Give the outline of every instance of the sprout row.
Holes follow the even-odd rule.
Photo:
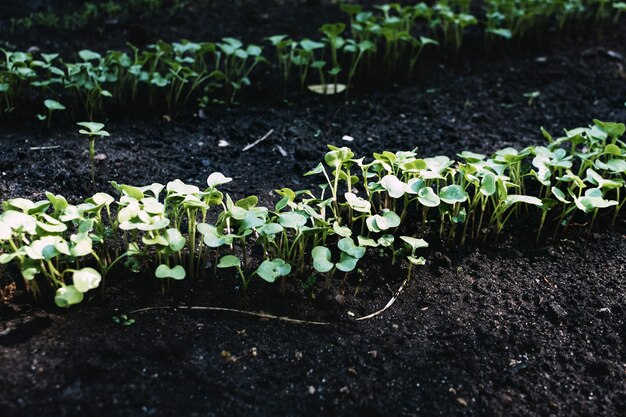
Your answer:
[[[69,100],[91,121],[101,112],[106,101],[115,101],[120,105],[138,102],[167,107],[170,112],[197,96],[201,107],[215,101],[235,102],[238,92],[252,83],[250,74],[261,63],[271,63],[283,80],[285,89],[296,83],[303,89],[307,86],[320,93],[335,93],[351,87],[358,80],[381,80],[388,84],[399,77],[411,77],[416,71],[419,58],[425,48],[441,47],[454,54],[462,45],[465,28],[481,23],[472,13],[470,0],[441,0],[430,6],[424,3],[403,6],[395,3],[376,6],[371,11],[354,4],[341,5],[350,23],[329,23],[320,27],[321,39],[293,39],[285,35],[269,36],[264,42],[274,51],[265,53],[263,45],[247,44],[230,37],[217,42],[158,42],[142,50],[132,45],[125,51],[110,51],[104,54],[88,50],[79,51],[77,62],[65,61],[55,54],[0,50],[0,116],[12,112],[33,96],[41,97],[44,106],[38,118],[50,122],[53,112],[66,109],[62,101]],[[506,39],[523,36],[557,19],[560,23],[592,18],[596,24],[607,22],[614,15],[616,22],[626,3],[604,0],[491,0],[484,2],[487,9],[485,27],[487,40],[492,43],[492,38]]]
[[[311,272],[325,277],[327,287],[334,285],[337,270],[345,279],[368,253],[387,253],[394,264],[398,258],[407,260],[409,278],[413,266],[426,263],[418,252],[429,245],[423,238],[437,234],[450,244],[498,238],[511,218],[522,214],[537,225],[537,239],[549,224],[555,235],[583,216],[590,231],[601,214],[614,224],[626,201],[626,194],[622,190],[626,176],[626,145],[623,140],[625,124],[594,121],[593,126],[565,131],[565,135],[556,139],[542,129],[546,144],[522,149],[504,148],[489,156],[466,151],[458,154],[458,162],[444,156],[420,158],[415,151],[373,153],[373,159],[357,158],[349,148],[330,147],[323,161],[306,174],[321,177],[320,192],[282,188],[276,191],[280,198],[273,207],[259,206],[256,195],[236,200],[218,189],[232,180],[219,172],[209,175],[205,189],[175,180],[164,185],[156,183],[142,187],[113,183],[119,197],[99,192],[78,205],[71,204],[62,196],[49,193],[40,202],[17,197],[4,202],[0,222],[0,264],[16,263],[26,286],[37,298],[40,284],[56,288],[56,304],[63,307],[79,303],[87,291],[104,286],[105,277],[113,267],[120,264],[133,271],[150,271],[167,288],[172,280],[203,277],[211,267],[235,270],[246,290],[254,276],[271,283],[278,281],[283,292],[289,275],[301,277]]]

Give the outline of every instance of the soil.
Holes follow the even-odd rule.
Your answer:
[[[45,304],[33,304],[10,284],[16,273],[10,267],[0,270],[6,299],[0,310],[0,408],[6,416],[275,415],[406,416],[623,416],[626,406],[626,223],[622,216],[613,230],[602,226],[590,236],[579,226],[557,240],[533,243],[537,225],[519,222],[508,227],[502,243],[450,247],[432,239],[426,266],[417,271],[394,305],[375,319],[357,322],[353,319],[383,307],[403,281],[407,271],[384,260],[365,262],[362,273],[330,292],[304,286],[305,279],[293,279],[284,297],[274,287],[255,280],[246,298],[232,275],[208,273],[205,281],[183,283],[163,295],[152,279],[121,274],[112,278],[105,301],[95,297],[66,312]],[[443,154],[452,157],[459,151],[491,152],[503,146],[521,147],[541,143],[540,125],[554,133],[590,123],[592,118],[626,122],[626,82],[618,69],[626,52],[626,25],[620,25],[598,37],[551,37],[541,44],[484,56],[478,40],[472,41],[458,60],[424,59],[418,78],[385,91],[359,92],[348,98],[277,93],[269,68],[259,75],[260,88],[243,96],[238,107],[213,106],[200,113],[191,108],[170,116],[137,109],[117,113],[105,123],[112,136],[98,142],[97,183],[88,182],[87,142],[78,135],[71,115],[61,116],[49,131],[28,119],[6,121],[0,131],[0,196],[40,198],[45,190],[64,194],[73,202],[101,189],[113,193],[108,180],[139,185],[176,179],[202,185],[210,172],[220,171],[236,179],[223,189],[237,196],[257,194],[266,205],[276,200],[273,189],[314,187],[316,179],[301,176],[323,157],[326,143],[349,145],[359,155],[416,148],[425,156]],[[320,23],[339,15],[329,2],[266,1],[254,12],[234,13],[251,2],[219,2],[183,24],[141,21],[136,30],[150,31],[146,43],[159,33],[174,40],[194,34],[212,39],[232,34],[251,40],[272,33],[312,34]],[[26,47],[39,37],[51,48],[88,48],[99,50],[122,46],[130,31],[98,38],[90,28],[83,33],[33,31],[31,38],[9,37],[4,41]],[[130,313],[143,307],[220,306],[330,323],[326,325],[301,325],[220,312],[161,309]],[[114,323],[111,317],[126,313],[136,322],[128,327]],[[272,130],[271,136],[246,152],[241,149]],[[541,92],[530,106],[523,93]],[[341,141],[344,134],[355,138],[351,143]],[[2,20],[9,9],[0,6]]]

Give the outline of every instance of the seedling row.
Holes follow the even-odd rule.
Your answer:
[[[486,46],[543,33],[548,27],[555,27],[564,32],[572,22],[586,22],[587,27],[604,27],[610,21],[617,23],[626,3],[606,0],[493,0],[481,2],[478,6],[468,0],[437,1],[433,6],[422,3],[404,6],[396,3],[380,5],[368,10],[353,4],[340,5],[350,23],[328,23],[320,27],[321,38],[296,39],[285,35],[270,36],[258,44],[245,44],[236,38],[224,38],[217,42],[158,42],[142,50],[129,44],[127,50],[110,51],[104,54],[88,50],[78,52],[78,62],[66,61],[56,54],[1,50],[3,58],[0,62],[0,117],[24,109],[34,96],[42,101],[37,117],[49,124],[55,112],[65,110],[69,105],[92,121],[105,110],[105,104],[122,106],[139,102],[166,108],[171,112],[193,99],[202,107],[216,101],[235,102],[240,91],[251,84],[253,71],[260,65],[270,65],[282,83],[285,91],[308,88],[320,94],[333,94],[348,90],[358,84],[358,80],[380,80],[386,85],[412,77],[417,70],[420,57],[426,48],[441,48],[444,54],[455,55],[462,46],[467,27],[479,25],[483,28]],[[479,7],[485,8],[478,16],[471,13]]]
[[[117,198],[101,191],[82,202],[72,203],[62,196],[49,193],[40,202],[17,197],[4,202],[0,220],[0,264],[16,263],[26,288],[37,298],[43,287],[56,291],[55,304],[64,308],[82,302],[85,293],[105,285],[106,276],[116,267],[155,274],[165,291],[172,281],[204,278],[217,268],[229,270],[241,280],[244,292],[257,279],[278,284],[283,292],[288,281],[312,275],[324,281],[326,286],[343,285],[366,256],[384,256],[407,265],[407,278],[411,278],[413,267],[426,264],[422,252],[436,236],[450,245],[497,240],[512,218],[523,216],[526,223],[535,225],[538,236],[557,236],[574,224],[583,224],[590,232],[601,216],[606,224],[615,224],[625,203],[626,157],[625,124],[594,121],[593,125],[566,131],[557,139],[542,129],[546,144],[522,149],[503,148],[488,156],[467,151],[458,154],[458,162],[445,156],[421,157],[414,151],[373,153],[373,159],[357,158],[349,148],[330,146],[323,160],[305,175],[321,179],[318,190],[294,190],[284,187],[275,191],[280,197],[273,207],[260,207],[257,195],[237,200],[219,190],[232,179],[218,172],[209,174],[205,188],[175,180],[164,185],[156,183],[141,187],[112,182]],[[104,136],[103,125],[82,124],[85,135]]]

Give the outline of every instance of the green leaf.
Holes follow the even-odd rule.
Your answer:
[[[407,258],[411,264],[418,266],[422,266],[426,264],[426,262],[425,258],[421,257],[409,256],[407,256]]]
[[[626,125],[622,123],[604,122],[599,120],[595,119],[593,121],[595,125],[608,135],[609,137],[614,138],[619,138],[625,133],[626,129]]]
[[[67,226],[63,223],[57,220],[46,214],[42,214],[40,218],[46,221],[38,221],[36,226],[45,232],[50,233],[61,233],[67,230]]]
[[[429,245],[426,241],[420,238],[416,238],[408,236],[400,236],[400,238],[410,246],[413,254],[417,249],[422,248],[428,247]]]
[[[320,27],[320,31],[330,38],[334,38],[342,34],[345,29],[346,25],[343,23],[326,23]]]
[[[99,272],[92,268],[87,267],[73,272],[73,283],[75,288],[82,293],[84,293],[90,290],[98,287],[101,281],[101,276]]]
[[[45,107],[49,109],[50,111],[57,110],[65,110],[66,108],[65,106],[58,102],[54,100],[48,99],[47,98],[44,102]]]
[[[514,204],[523,203],[533,205],[540,207],[542,206],[542,201],[538,198],[533,196],[519,195],[508,195],[504,203],[505,207],[509,207]]]
[[[159,202],[156,198],[150,197],[144,197],[141,201],[143,211],[151,215],[163,215],[165,208],[163,204]]]
[[[481,183],[480,191],[484,196],[489,196],[493,195],[496,191],[496,177],[493,173],[488,173],[482,178]]]
[[[304,40],[300,41],[300,46],[306,51],[310,52],[316,49],[320,49],[324,47],[325,46],[322,42],[313,41],[309,39],[302,39]]]
[[[58,53],[50,54],[45,53],[41,53],[42,58],[47,62],[45,63],[50,63],[60,55]]]
[[[151,183],[153,184],[141,187],[136,187],[143,193],[150,192],[154,198],[158,198],[162,190],[165,188],[163,184],[157,183]]]
[[[389,234],[385,234],[378,239],[378,244],[381,246],[386,247],[390,247],[392,246],[395,239],[394,235]]]
[[[584,212],[589,213],[598,209],[606,208],[618,205],[618,201],[604,199],[603,194],[601,190],[597,188],[593,188],[591,189],[587,189],[584,196],[580,198],[574,197],[575,203],[578,208]]]
[[[79,257],[86,256],[91,253],[93,244],[92,240],[87,233],[82,233],[78,234],[75,234],[70,237],[70,241],[72,242],[72,246],[70,250],[72,256]]]
[[[371,216],[366,219],[366,224],[369,230],[373,232],[378,232],[386,230],[400,226],[400,218],[395,212],[385,209],[383,212],[382,216],[377,214],[378,215]]]
[[[101,130],[104,128],[104,124],[96,122],[78,122],[76,124],[87,129],[88,130],[79,130],[79,133],[91,136],[111,136],[107,131]]]
[[[457,185],[452,185],[441,188],[439,192],[439,196],[441,200],[448,204],[452,204],[459,203],[467,201],[467,194],[461,186]]]
[[[277,202],[275,206],[275,210],[278,212],[282,210],[288,205],[290,201],[290,197],[289,196],[285,196],[282,198]]]
[[[37,223],[34,217],[21,212],[13,211],[5,211],[2,215],[2,219],[5,223],[10,225],[13,230],[20,230],[24,231],[29,234],[34,235],[36,234],[36,227]]]
[[[267,223],[258,229],[259,234],[263,235],[264,236],[269,236],[277,234],[283,231],[285,229],[280,224],[274,223]]]
[[[166,186],[166,189],[168,192],[179,196],[196,195],[200,192],[199,187],[194,185],[190,185],[186,184],[179,179],[169,182]]]
[[[251,195],[237,201],[235,204],[238,207],[240,207],[246,210],[250,210],[254,209],[258,202],[258,197],[253,195]]]
[[[3,205],[6,212],[11,208],[20,210],[26,214],[31,208],[35,207],[35,203],[30,200],[23,198],[15,198],[5,201],[4,201]]]
[[[366,247],[376,247],[380,245],[374,240],[374,239],[361,236],[358,236],[357,238],[359,246]]]
[[[451,217],[452,221],[456,224],[464,224],[467,218],[467,212],[465,208],[463,207],[458,213],[457,215]]]
[[[322,163],[320,162],[318,165],[309,171],[302,175],[307,176],[318,174],[324,172],[324,168]]]
[[[335,150],[332,150],[325,155],[324,159],[327,164],[328,165],[334,168],[340,167],[343,163],[348,161],[355,156],[350,149],[346,147],[342,147]]]
[[[163,246],[164,247],[169,246],[169,243],[167,239],[163,236],[158,235],[160,236],[155,236],[151,238],[144,236],[142,238],[142,242],[146,245],[152,246],[155,245]]]
[[[352,238],[346,237],[338,241],[338,246],[341,251],[344,252],[354,258],[359,259],[363,257],[366,251],[365,247],[356,246]]]
[[[489,28],[485,30],[487,32],[502,38],[507,39],[507,40],[512,38],[512,34],[511,30],[503,28]]]
[[[321,273],[325,273],[330,271],[334,266],[331,261],[331,253],[329,249],[321,246],[318,246],[312,249],[313,266],[315,270]]]
[[[478,162],[483,160],[487,157],[483,154],[480,154],[468,151],[464,151],[461,153],[457,155],[470,163]]]
[[[615,156],[620,157],[622,156],[622,152],[619,146],[618,146],[614,144],[609,144],[605,146],[604,151],[605,154],[609,154]]]
[[[22,266],[20,271],[23,278],[28,281],[35,279],[36,275],[40,272],[38,267],[36,266],[29,266],[29,262],[25,262]]]
[[[57,236],[44,236],[39,239],[32,242],[29,246],[25,246],[24,249],[27,255],[30,259],[37,260],[49,260],[55,257],[59,254],[58,250],[56,248],[57,243],[64,240]]]
[[[169,245],[170,250],[174,252],[179,251],[185,247],[186,241],[185,239],[179,230],[175,228],[170,228],[165,231],[165,237]]]
[[[346,253],[345,252],[341,252],[340,260],[336,265],[337,269],[343,272],[348,272],[352,271],[356,267],[358,260],[357,258],[353,257]]]
[[[265,221],[266,213],[261,213],[253,211],[247,211],[244,217],[241,221],[239,225],[239,233],[244,230],[249,230],[258,228],[264,225]]]
[[[362,198],[351,192],[346,192],[344,196],[349,206],[355,211],[365,213],[369,213],[371,210],[371,206],[370,202]]]
[[[232,243],[232,237],[220,233],[216,227],[212,225],[205,223],[200,223],[197,225],[197,229],[204,237],[203,241],[206,245],[211,248],[217,248],[226,244]]]
[[[598,159],[597,159],[594,164],[595,167],[600,170],[606,170],[610,172],[618,174],[619,173],[626,173],[626,160],[622,159],[610,159],[605,163]]]
[[[422,189],[425,187],[425,182],[423,179],[413,178],[408,181],[407,186],[407,193],[412,194],[416,194]]]
[[[0,264],[7,264],[9,263],[18,256],[18,253],[4,253],[0,255]]]
[[[64,286],[57,289],[55,297],[55,304],[59,307],[66,308],[79,303],[83,300],[83,293],[79,291],[72,285],[67,285],[69,286]]]
[[[160,279],[169,278],[177,280],[181,280],[185,278],[186,272],[183,266],[177,265],[172,268],[164,264],[160,264],[157,268],[155,272],[155,276]]]
[[[241,262],[239,258],[233,255],[224,255],[220,260],[217,266],[219,268],[229,268],[234,267],[238,269],[241,267]]]
[[[394,212],[384,208],[383,212],[382,217],[386,226],[385,230],[389,228],[394,228],[400,226],[401,220],[399,216]],[[379,223],[379,228],[380,226],[380,220]]]
[[[111,181],[112,186],[126,195],[137,200],[140,200],[144,198],[144,192],[137,187],[132,186],[123,184],[119,184],[115,181]]]
[[[390,197],[394,198],[398,198],[402,197],[405,193],[406,188],[406,184],[399,180],[396,176],[392,175],[386,175],[381,179],[380,184],[388,193]]]
[[[247,211],[245,209],[235,205],[229,195],[227,195],[226,198],[226,205],[228,214],[233,218],[237,220],[243,220],[245,217]]]
[[[343,237],[349,237],[352,235],[352,231],[349,227],[341,226],[336,222],[334,222],[333,225],[333,229],[336,234]]]
[[[13,235],[10,225],[0,220],[0,241],[5,241],[11,239]]]
[[[418,191],[418,200],[423,206],[430,207],[437,207],[440,203],[440,199],[431,187],[424,187]]]
[[[299,213],[295,212],[285,212],[287,213],[282,213],[278,215],[278,221],[283,227],[293,229],[298,229],[305,225],[308,219],[303,215]]]
[[[67,201],[64,196],[59,195],[55,195],[49,192],[46,192],[46,196],[51,203],[55,211],[58,212],[62,211],[69,206]]]
[[[259,266],[256,272],[261,278],[268,282],[273,283],[277,278],[288,275],[291,271],[291,266],[281,259],[278,258],[273,260],[264,260]]]
[[[113,197],[106,193],[100,192],[101,193],[97,193],[92,196],[91,200],[95,205],[100,206],[108,206],[114,202],[115,200]]]
[[[562,191],[556,187],[552,187],[551,190],[552,194],[561,202],[567,204],[571,203],[571,201],[567,199],[563,191]]]
[[[207,183],[209,187],[214,188],[220,185],[222,185],[228,183],[232,181],[232,178],[224,176],[222,173],[218,172],[213,172],[215,173],[210,174],[208,178],[207,179]]]
[[[90,50],[82,50],[78,53],[80,57],[80,58],[85,61],[97,60],[101,58],[101,54],[94,52]]]

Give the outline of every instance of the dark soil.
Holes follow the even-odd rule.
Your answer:
[[[590,236],[576,228],[558,241],[533,244],[537,224],[510,226],[502,243],[448,248],[432,240],[427,266],[419,270],[391,309],[374,319],[357,323],[352,319],[383,307],[404,279],[406,271],[383,260],[365,263],[363,276],[350,278],[347,288],[328,293],[303,288],[304,277],[294,280],[283,298],[274,287],[255,281],[246,299],[233,276],[223,274],[198,283],[184,282],[164,296],[153,281],[122,274],[113,278],[104,302],[94,298],[68,311],[31,303],[5,285],[6,302],[0,310],[0,409],[5,416],[276,415],[404,416],[459,415],[484,416],[623,416],[626,405],[626,225],[622,217],[613,231],[600,230]],[[423,155],[445,154],[452,157],[463,149],[487,153],[504,146],[521,147],[542,142],[539,125],[553,132],[588,124],[592,118],[626,122],[626,82],[618,69],[626,52],[626,27],[622,25],[600,39],[554,39],[530,50],[508,51],[496,57],[466,54],[455,63],[426,60],[417,80],[386,92],[358,93],[349,99],[290,95],[285,101],[262,76],[261,94],[249,94],[238,107],[212,107],[199,115],[185,110],[172,119],[143,113],[114,116],[106,125],[112,136],[96,145],[106,158],[98,162],[96,185],[88,182],[87,142],[78,136],[72,120],[60,118],[52,131],[28,121],[6,123],[0,131],[0,194],[3,199],[16,196],[39,198],[46,189],[76,201],[102,189],[110,192],[109,179],[139,185],[176,179],[202,184],[210,172],[221,171],[235,178],[224,190],[235,195],[258,194],[266,205],[276,200],[272,190],[285,186],[297,189],[314,186],[315,179],[300,176],[323,157],[326,143],[349,145],[359,154],[418,147]],[[235,23],[202,14],[204,33],[195,26],[177,26],[176,38],[200,32],[211,39],[228,34],[251,37],[284,31],[303,11],[288,1],[267,8],[272,23],[258,24],[258,13],[233,14]],[[130,315],[136,322],[127,328],[114,323],[111,317],[143,307],[182,305],[223,306],[332,323],[323,327],[261,320],[236,314],[199,311],[154,310]],[[86,33],[71,47],[117,48]],[[312,31],[332,13],[330,5],[321,7],[326,17],[291,27],[294,33]],[[269,138],[244,153],[240,149],[272,130]],[[50,46],[66,42],[63,34],[46,36]],[[523,93],[539,90],[540,96],[529,106]],[[9,267],[0,271],[6,285],[16,275]],[[307,1],[302,8],[312,15],[319,5]],[[353,136],[354,142],[342,142],[343,135]]]

